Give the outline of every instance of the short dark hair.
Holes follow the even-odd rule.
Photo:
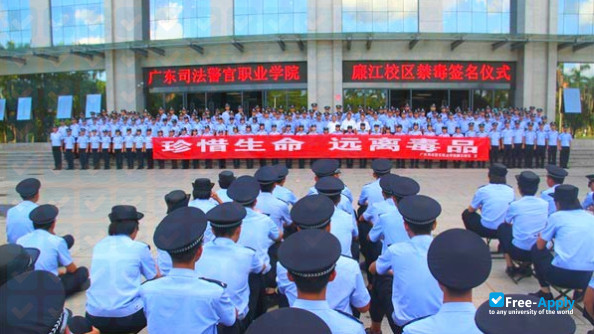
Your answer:
[[[119,221],[110,223],[109,227],[108,228],[108,233],[110,236],[113,235],[130,235],[135,232],[134,231],[138,229],[139,224],[138,221],[134,220],[131,220],[127,221]]]
[[[327,197],[335,204],[333,205],[338,205],[340,203],[341,199],[341,193],[334,195],[329,195],[323,194]]]
[[[35,230],[39,229],[48,231],[52,225],[55,221],[55,220],[50,223],[44,224],[33,224]]]
[[[193,260],[194,257],[197,252],[202,245],[202,239],[198,244],[191,248],[185,251],[180,253],[176,253],[168,252],[172,259],[172,262],[177,263],[187,263]]]
[[[559,210],[557,211],[568,211],[582,209],[582,207],[580,203],[577,200],[573,202],[561,201],[555,201],[559,206]]]
[[[211,193],[210,191],[200,190],[193,190],[192,196],[193,194],[194,199],[208,199],[211,197]]]
[[[260,185],[261,192],[269,193],[273,191],[273,187],[274,188],[276,184],[275,183],[272,183],[268,184],[260,184]]]
[[[240,203],[243,207],[250,208],[254,207],[256,202],[256,199],[254,199],[254,200],[248,203]]]
[[[406,226],[412,231],[414,235],[426,235],[430,234],[433,228],[433,226],[434,222],[429,224],[425,224],[421,225],[411,224],[405,221]]]
[[[491,184],[506,184],[506,177],[504,176],[500,176],[489,173],[488,176]]]
[[[37,191],[35,194],[28,196],[23,196],[21,195],[22,200],[32,200],[38,193]]]
[[[318,277],[305,277],[294,275],[292,275],[298,290],[307,293],[320,293],[328,284],[331,273]]]
[[[229,228],[225,228],[217,227],[212,226],[213,234],[217,237],[232,237],[235,232],[241,225],[240,225],[233,227]]]
[[[549,175],[546,176],[551,179],[555,184],[563,184],[564,182],[564,177],[560,178]]]
[[[521,194],[527,196],[534,196],[538,190],[538,184],[534,185],[530,185],[519,183],[518,182],[518,187]]]

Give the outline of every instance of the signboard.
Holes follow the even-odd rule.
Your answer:
[[[436,61],[419,62],[397,61],[393,62],[385,61],[347,61],[343,63],[343,82],[466,82],[489,83],[512,83],[514,78],[515,72],[514,63],[506,62],[454,62],[446,61],[442,62]]]
[[[4,121],[5,117],[6,99],[0,99],[0,121]]]
[[[101,103],[102,95],[100,94],[89,94],[86,96],[86,100],[85,117],[88,117],[87,118],[91,117],[91,112],[96,112],[94,113],[99,114],[101,111]]]
[[[17,121],[22,120],[30,120],[31,118],[32,98],[30,97],[21,97],[18,99],[17,114]]]
[[[69,95],[65,96],[58,96],[57,114],[57,118],[60,119],[66,119],[71,118],[72,114],[73,97],[72,95]]]
[[[153,158],[158,159],[247,159],[270,158],[375,158],[483,161],[489,160],[489,138],[460,138],[382,135],[378,136],[370,135],[316,135],[294,136],[207,136],[167,138],[163,137],[153,137]]]
[[[217,85],[244,84],[296,83],[307,83],[307,67],[305,62],[285,62],[280,63],[237,64],[217,65],[186,66],[176,67],[165,67],[145,69],[145,82],[148,88],[161,87],[198,86]]]
[[[563,91],[563,107],[564,113],[576,113],[578,114],[582,112],[580,94],[580,90],[577,88],[564,88]]]

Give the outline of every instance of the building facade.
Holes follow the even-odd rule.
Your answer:
[[[65,94],[79,94],[79,108],[83,108],[85,93],[100,93],[106,110],[154,110],[158,107],[216,108],[228,103],[250,108],[256,105],[277,107],[290,105],[307,106],[315,101],[321,106],[345,105],[378,107],[383,105],[399,107],[407,103],[414,107],[428,108],[432,103],[464,108],[523,106],[542,106],[550,116],[555,115],[558,65],[565,63],[594,63],[593,41],[594,1],[588,0],[144,0],[0,0],[0,77],[86,72],[105,83],[90,90],[69,88],[48,92],[39,87],[11,94],[22,96],[33,93],[39,99]],[[8,112],[16,107],[7,102]]]

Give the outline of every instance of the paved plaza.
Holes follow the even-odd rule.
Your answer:
[[[195,178],[208,177],[216,183],[217,175],[220,170],[117,170],[53,171],[46,169],[13,169],[0,171],[0,202],[2,214],[0,218],[0,239],[5,241],[5,205],[14,205],[20,200],[13,187],[24,178],[35,177],[42,181],[40,203],[52,203],[60,208],[55,234],[73,234],[77,240],[71,251],[76,265],[90,266],[93,246],[107,234],[108,220],[107,215],[114,204],[133,204],[146,215],[141,221],[137,240],[148,243],[155,252],[152,240],[153,231],[165,214],[166,208],[163,197],[171,190],[182,189],[190,194],[192,188],[191,183]],[[421,194],[432,196],[442,205],[443,211],[438,220],[436,234],[451,228],[463,228],[460,214],[469,204],[476,188],[487,182],[487,170],[481,169],[416,169],[392,170],[397,174],[414,178],[421,186]],[[505,262],[501,259],[493,260],[493,267],[489,279],[473,292],[476,306],[488,299],[489,292],[500,291],[507,293],[529,293],[539,289],[535,278],[527,278],[516,284],[504,274]],[[309,187],[313,185],[313,173],[308,169],[292,169],[285,184],[300,197],[306,194]],[[363,185],[372,180],[371,170],[357,169],[343,169],[342,177],[357,199]],[[587,181],[584,176],[594,171],[590,169],[575,168],[570,170],[565,182],[580,187],[580,201],[587,192]],[[84,314],[85,294],[79,293],[68,300],[66,304],[75,314]],[[574,315],[578,329],[577,333],[586,333],[592,326],[576,311]],[[510,170],[507,182],[511,185],[516,186],[514,175],[519,174],[520,170]],[[235,170],[236,175],[253,174],[256,169],[248,170]],[[361,318],[367,327],[370,321],[368,314],[363,314]],[[389,327],[384,319],[384,333],[391,333]],[[542,178],[540,186],[541,191],[547,186]],[[534,170],[537,174],[544,176],[544,170]]]

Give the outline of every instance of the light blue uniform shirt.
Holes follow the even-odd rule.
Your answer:
[[[153,259],[148,245],[141,242],[135,241],[126,235],[115,235],[104,238],[94,246],[90,271],[91,285],[86,292],[87,299],[86,310],[89,314],[99,317],[125,317],[133,314],[144,307],[138,294],[140,289],[142,276],[148,279],[152,279],[157,275],[155,262]]]
[[[27,200],[25,200],[8,210],[6,216],[6,227],[7,243],[16,243],[19,238],[33,231],[34,227],[32,222],[29,217],[30,212],[38,206],[37,204]]]
[[[581,209],[576,210],[562,211],[555,212],[549,217],[546,227],[541,233],[541,238],[546,241],[555,240],[554,245],[555,256],[552,262],[554,266],[564,269],[586,271],[594,271],[594,265],[594,234],[591,229],[594,225],[594,216]]]
[[[56,147],[60,147],[62,144],[62,134],[59,132],[52,132],[50,135],[50,141],[52,146]]]
[[[570,147],[570,145],[572,140],[572,136],[570,133],[566,133],[564,132],[560,134],[559,135],[559,140],[561,144],[562,147]]]
[[[525,134],[525,144],[528,145],[532,146],[536,144],[536,132],[534,131],[526,131]]]
[[[345,184],[345,188],[342,190],[341,194],[345,196],[352,204],[353,201],[353,197],[351,192]],[[314,188],[316,187],[311,187],[308,191],[307,196],[315,194],[318,194],[318,191]]]
[[[501,135],[503,139],[503,144],[506,145],[511,145],[513,141],[514,136],[514,132],[512,129],[508,128],[504,128],[501,132]]]
[[[275,197],[272,193],[268,192],[260,192],[260,194],[258,195],[255,208],[272,219],[277,226],[279,230],[282,230],[284,226],[288,226],[292,223],[289,212],[288,204],[282,201]]]
[[[326,293],[326,299],[331,309],[338,310],[352,315],[351,305],[357,308],[365,307],[370,301],[370,296],[364,281],[357,261],[341,255],[336,264],[336,278],[328,283]],[[279,261],[276,272],[277,276],[276,280],[278,285],[279,291],[287,297],[289,305],[292,306],[297,298],[297,289],[295,283],[290,281],[287,276],[287,271]]]
[[[197,208],[203,211],[205,214],[213,208],[219,204],[211,198],[207,199],[195,199],[189,202],[187,206]],[[204,233],[203,242],[206,243],[214,239],[214,236],[209,222],[207,222],[207,227]]]
[[[324,321],[330,329],[332,334],[364,334],[365,332],[362,323],[355,318],[341,313],[330,308],[327,301],[296,299],[292,307],[306,310],[312,312]]]
[[[539,146],[546,146],[547,136],[547,135],[546,131],[542,130],[544,131],[537,130],[536,133],[536,145]]]
[[[594,205],[594,192],[589,192],[584,199],[582,203],[583,210],[584,209],[589,209],[587,208]]]
[[[506,216],[505,221],[512,224],[512,231],[513,235],[512,244],[521,249],[529,251],[536,242],[539,233],[545,228],[548,215],[548,203],[542,199],[534,196],[525,196],[520,199],[511,203],[508,209]]]
[[[162,275],[167,275],[171,269],[172,267],[172,260],[170,256],[166,251],[159,249],[157,249],[157,263],[160,271]]]
[[[376,264],[378,274],[384,275],[393,270],[393,279],[392,302],[394,309],[392,317],[396,324],[402,327],[410,321],[431,315],[436,314],[441,306],[443,299],[443,292],[429,270],[427,262],[427,253],[432,240],[431,235],[418,235],[406,241],[398,243],[392,245],[378,257]]]
[[[522,144],[525,136],[524,129],[522,128],[517,128],[513,129],[513,143],[516,144]]]
[[[552,187],[541,192],[541,198],[546,201],[548,202],[548,214],[549,216],[557,210],[556,207],[554,200],[552,196],[549,196],[549,194],[554,194],[555,190],[555,188],[559,185],[557,184],[552,186]]]
[[[383,198],[382,190],[379,183],[380,179],[378,179],[370,183],[363,186],[361,192],[358,203],[359,205],[363,205],[367,204],[369,206],[379,202],[384,201],[384,196]]]
[[[387,198],[380,202],[375,203],[367,208],[363,213],[363,217],[366,221],[370,222],[375,225],[378,222],[379,216],[389,209],[389,207],[394,206],[393,198]]]
[[[235,323],[235,308],[224,288],[217,284],[202,279],[191,269],[172,268],[169,275],[143,284],[140,289],[140,293],[144,306],[144,311],[147,321],[148,332],[152,334],[169,333],[198,333],[217,334],[216,324],[220,323],[228,327]]]
[[[481,209],[481,224],[485,227],[494,230],[496,230],[500,224],[504,222],[505,216],[510,203],[515,200],[515,196],[513,188],[505,184],[488,184],[479,188],[476,192],[470,206],[476,210]]]
[[[298,199],[292,191],[285,187],[280,185],[276,185],[272,193],[275,197],[288,204],[293,205],[297,202]]]
[[[227,193],[227,189],[220,189],[216,191],[216,193],[223,203],[231,202],[233,201],[232,199],[228,197]]]
[[[243,220],[242,227],[239,239],[238,244],[251,248],[255,250],[258,258],[264,263],[265,267],[263,273],[267,273],[270,269],[270,259],[268,253],[269,248],[281,234],[277,226],[270,217],[246,207],[247,215]]]
[[[473,304],[469,302],[451,302],[444,303],[437,314],[412,323],[404,328],[403,334],[427,334],[431,333],[448,334],[483,334],[477,327],[474,319],[476,310]]]
[[[499,146],[500,144],[501,134],[499,131],[495,130],[490,132],[489,131],[489,135],[491,146]]]
[[[559,133],[556,131],[549,131],[548,136],[548,145],[551,146],[557,146],[559,137]]]
[[[249,309],[248,306],[250,291],[248,283],[248,278],[251,273],[260,273],[263,268],[263,263],[261,259],[257,257],[255,251],[245,247],[238,245],[232,240],[228,238],[217,238],[204,245],[202,255],[195,265],[195,271],[199,277],[204,277],[217,280],[227,284],[226,291],[235,307],[238,311],[238,318],[243,319],[247,314]]]
[[[330,233],[334,235],[339,241],[341,245],[341,254],[352,258],[351,247],[353,238],[358,236],[358,229],[356,223],[353,221],[352,216],[343,211],[336,208],[331,218],[331,222]]]
[[[393,201],[391,200],[391,205],[387,206],[385,211],[379,215],[377,221],[369,232],[369,238],[372,242],[376,242],[382,239],[382,254],[391,245],[409,240],[409,236],[405,229],[403,217],[399,212]]]
[[[41,252],[35,264],[35,270],[41,270],[48,271],[57,276],[58,274],[58,268],[61,266],[68,266],[73,262],[65,240],[61,237],[56,236],[43,229],[37,229],[32,232],[18,239],[16,243],[26,248],[36,248]]]
[[[74,145],[76,141],[75,137],[74,137],[71,135],[63,138],[64,146],[65,149],[74,149]]]

